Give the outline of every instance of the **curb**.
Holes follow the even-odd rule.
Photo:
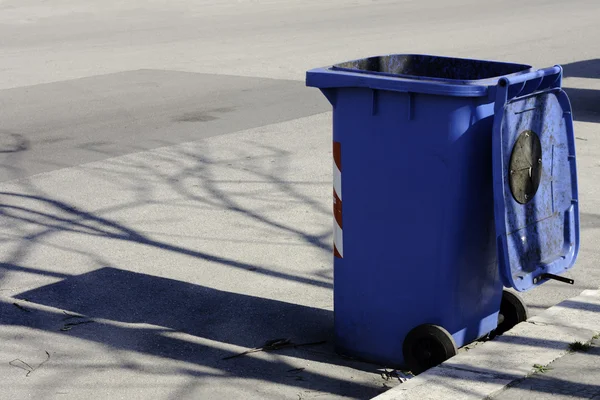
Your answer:
[[[587,343],[600,331],[600,290],[586,290],[576,297],[562,302],[525,322],[519,324],[509,331],[493,340],[479,345],[448,360],[442,364],[375,397],[371,400],[435,400],[460,399],[471,400],[488,399],[504,390],[511,384],[535,373],[534,364],[546,366],[569,352],[569,344],[577,341]]]

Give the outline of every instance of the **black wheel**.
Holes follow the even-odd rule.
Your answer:
[[[520,296],[508,290],[503,290],[498,321],[498,325],[495,331],[495,334],[500,335],[511,329],[516,325],[527,320],[528,316],[527,308],[524,302]]]
[[[405,362],[408,368],[415,374],[421,373],[432,367],[438,365],[457,354],[457,347],[452,337],[448,331],[442,327],[430,324],[424,324],[415,328],[408,333],[403,344],[403,353]]]

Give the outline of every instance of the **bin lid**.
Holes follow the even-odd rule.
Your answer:
[[[499,266],[504,285],[522,291],[544,282],[550,277],[561,273],[573,266],[579,249],[579,218],[574,134],[570,103],[566,93],[558,88],[510,100],[496,111],[493,132],[493,168],[495,215]]]

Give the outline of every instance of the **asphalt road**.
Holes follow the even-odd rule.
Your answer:
[[[300,348],[227,360],[222,359],[280,336],[291,337],[296,343],[328,340],[332,323],[330,107],[318,91],[303,87],[305,70],[368,55],[413,52],[521,62],[540,67],[563,64],[576,119],[582,222],[581,259],[570,274],[576,281],[575,287],[551,282],[525,295],[533,313],[599,284],[600,202],[598,158],[600,154],[600,55],[598,46],[600,5],[596,0],[553,1],[478,0],[320,1],[315,0],[151,1],[0,0],[0,269],[0,387],[8,398],[261,398],[368,398],[392,383],[381,378],[376,367],[337,358],[328,344],[309,352]],[[82,315],[95,323],[65,326],[65,313]],[[16,359],[41,366],[30,373],[9,363]]]
[[[306,90],[302,82],[296,81],[160,70],[137,70],[4,90],[0,91],[0,120],[4,121],[0,130],[0,181],[22,178],[35,174],[78,165],[112,157],[238,131],[302,117],[326,111],[328,103],[314,92]]]

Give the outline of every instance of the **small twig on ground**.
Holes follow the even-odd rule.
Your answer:
[[[293,378],[298,381],[303,381],[304,379],[303,377],[299,375],[299,374],[305,370],[305,368],[294,368],[296,369],[291,369],[287,371],[288,375],[285,376],[288,378]]]
[[[71,330],[74,326],[91,323],[96,322],[92,320],[87,320],[89,321],[84,321],[69,323],[65,324],[60,330],[61,331],[67,331]]]
[[[308,346],[312,346],[321,345],[327,343],[327,341],[321,341],[317,342],[308,343],[298,344],[292,344],[292,347],[296,348],[301,347]]]
[[[339,357],[345,359],[354,361],[354,359],[352,358],[346,357],[330,351],[323,351],[308,349],[303,349],[304,352],[306,352],[314,354],[322,355],[330,357]]]
[[[35,369],[35,370],[39,369],[39,368],[50,360],[50,353],[47,351],[45,351],[45,352],[47,356],[47,358],[38,365]]]
[[[9,365],[28,371],[27,376],[34,370],[30,365],[23,361],[19,359],[15,359],[11,361],[10,360]],[[21,365],[16,364],[16,362],[18,362],[26,366],[27,367],[24,367]]]
[[[251,349],[238,354],[237,354],[222,358],[225,360],[236,358],[245,355],[257,352],[266,351],[270,351],[279,350],[285,348],[295,348],[305,346],[313,346],[323,344],[327,342],[325,341],[297,344],[292,343],[290,339],[274,339],[266,342],[263,346],[256,348]]]
[[[32,311],[22,306],[17,303],[13,303],[14,306],[21,310],[25,312],[30,312]]]
[[[83,316],[70,314],[65,311],[62,312],[67,316],[62,320],[65,321],[71,319],[78,318],[82,318],[80,319],[86,318]]]
[[[229,356],[222,359],[226,360],[238,357],[256,352],[272,350],[279,348],[290,343],[290,339],[274,339],[272,340],[268,340],[263,346],[251,349],[235,355]]]
[[[50,357],[50,353],[47,351],[45,351],[47,358],[43,361],[36,367],[35,368],[33,367],[27,363],[20,359],[16,359],[9,362],[9,365],[25,370],[28,373],[24,377],[29,377],[31,373],[35,371],[45,364],[45,363],[49,361]],[[15,363],[18,362],[22,364],[23,365],[17,364]]]
[[[385,369],[381,373],[381,377],[387,381],[394,378],[398,379],[402,384],[413,377],[412,373],[406,373],[401,371],[395,370],[387,371],[389,370]]]

